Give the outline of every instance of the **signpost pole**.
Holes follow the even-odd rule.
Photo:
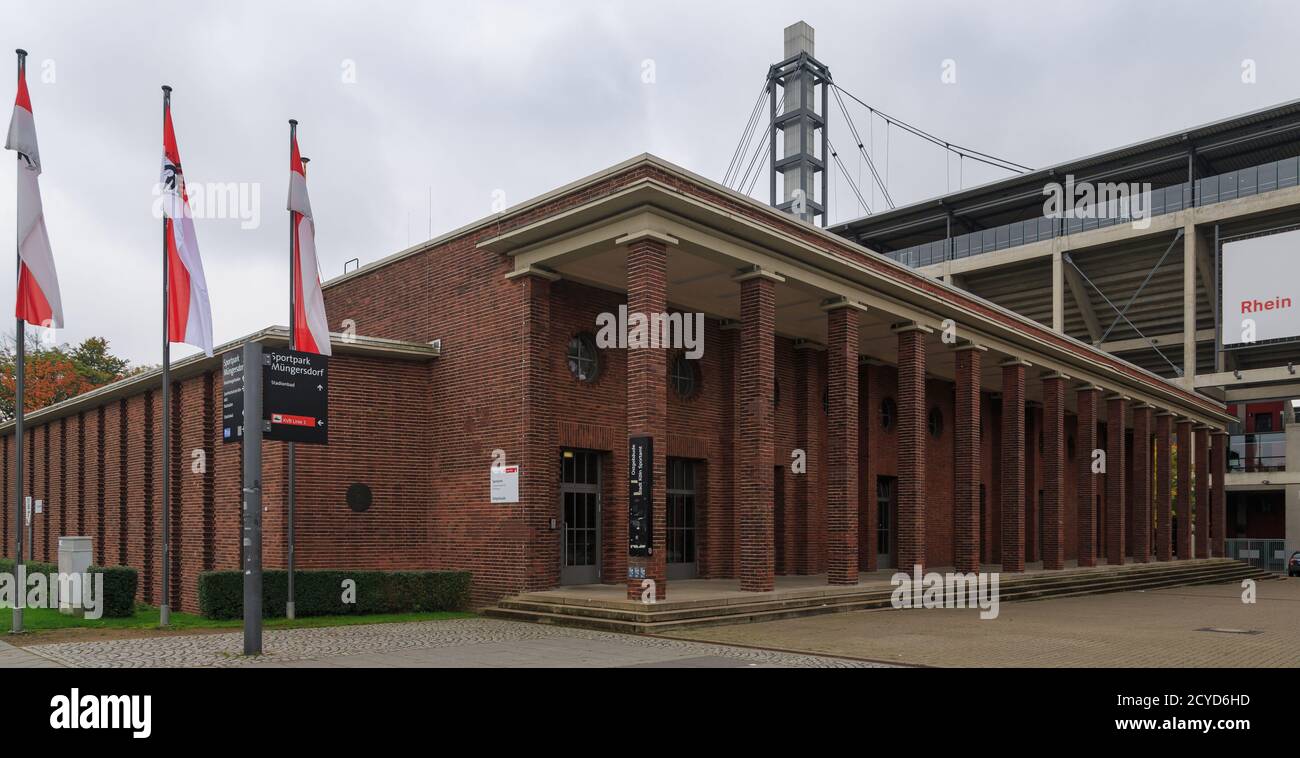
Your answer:
[[[244,409],[243,440],[243,495],[244,599],[244,655],[260,655],[262,651],[262,481],[262,390],[263,352],[261,343],[250,341],[243,346],[243,397]]]

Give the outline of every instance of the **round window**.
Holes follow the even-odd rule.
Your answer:
[[[933,407],[928,414],[928,426],[929,434],[936,439],[941,436],[943,429],[943,416],[941,410],[937,407]]]
[[[896,404],[893,398],[887,397],[882,400],[880,408],[880,423],[882,428],[886,430],[892,429],[894,425],[897,413],[897,409]]]
[[[593,382],[597,379],[599,372],[599,358],[595,342],[590,334],[584,333],[573,336],[568,343],[566,356],[568,368],[573,377],[584,382]]]
[[[669,380],[677,396],[682,399],[688,399],[692,397],[698,392],[700,384],[700,376],[697,362],[687,358],[685,354],[679,354],[671,361]]]

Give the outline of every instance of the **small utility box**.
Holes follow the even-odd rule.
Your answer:
[[[89,572],[92,559],[92,538],[84,536],[64,536],[59,538],[58,547],[58,569],[62,576],[84,575]],[[79,616],[84,613],[85,603],[80,595],[65,597],[61,595],[58,599],[60,613]],[[69,593],[84,592],[84,589],[79,582],[71,586],[77,588]]]

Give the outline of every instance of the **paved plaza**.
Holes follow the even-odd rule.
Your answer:
[[[572,629],[508,621],[473,618],[438,621],[265,631],[263,658],[253,659],[242,657],[242,633],[204,634],[38,645],[0,650],[0,665],[58,665],[95,668],[134,667],[615,667],[644,666],[729,667],[869,667],[865,662],[695,642]]]
[[[1119,593],[1001,604],[997,620],[979,620],[978,610],[891,610],[833,614],[753,624],[686,630],[675,635],[684,639],[797,650],[813,654],[861,657],[905,664],[962,667],[1300,667],[1300,579],[1258,581],[1256,604],[1243,604],[1241,585],[1229,584]]]
[[[839,613],[779,621],[684,630],[672,638],[618,634],[483,618],[265,631],[265,656],[253,660],[240,655],[243,639],[239,632],[34,644],[19,649],[0,641],[0,668],[41,666],[112,667],[866,667],[882,665],[1093,667],[1097,666],[1156,667],[1300,667],[1300,580],[1259,581],[1256,604],[1243,604],[1237,583],[1001,604],[999,618],[982,622],[976,610],[894,610]]]

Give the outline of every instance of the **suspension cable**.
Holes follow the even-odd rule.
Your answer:
[[[1027,166],[994,156],[990,154],[968,148],[949,142],[887,114],[863,101],[852,93],[835,83],[831,83],[830,86],[852,99],[859,104],[886,121],[915,135],[957,154],[964,154],[968,157],[995,167],[1018,173],[1023,173],[1033,170]]]

